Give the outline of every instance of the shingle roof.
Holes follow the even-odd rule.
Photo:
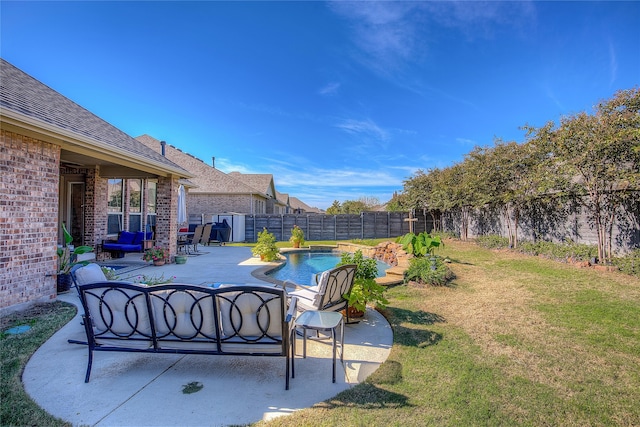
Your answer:
[[[321,213],[321,210],[319,208],[311,207],[306,204],[299,199],[295,197],[291,196],[290,198],[289,196],[289,203],[292,208],[297,210],[299,209],[305,212],[310,213]]]
[[[251,187],[223,172],[205,163],[200,159],[181,150],[170,144],[165,144],[165,156],[170,160],[195,175],[191,180],[197,187],[189,190],[189,194],[254,194],[266,197],[264,193],[255,188]],[[155,151],[161,154],[161,141],[146,134],[135,138],[141,143]]]
[[[282,193],[276,190],[277,197],[276,197],[279,202],[280,202],[284,205],[289,205],[289,194],[285,193]]]
[[[230,176],[237,180],[241,181],[247,185],[258,190],[263,193],[271,195],[275,197],[275,187],[273,179],[273,175],[269,174],[245,174],[238,172],[234,171],[229,173]]]
[[[151,161],[165,166],[174,171],[179,168],[166,158],[151,150],[114,126],[22,71],[0,57],[0,108],[13,111],[83,137],[99,142],[108,147],[130,153],[135,157],[143,157]]]

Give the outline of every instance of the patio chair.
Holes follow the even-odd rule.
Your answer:
[[[298,298],[297,309],[300,313],[308,310],[331,311],[339,311],[344,309],[349,324],[348,309],[348,300],[344,297],[350,293],[354,283],[355,274],[357,266],[353,264],[348,264],[325,271],[316,277],[317,285],[309,287],[301,286],[287,279],[283,284],[284,288],[293,287],[297,290],[288,293],[289,296]]]
[[[101,266],[95,263],[90,263],[84,266],[79,264],[73,267],[70,273],[72,278],[73,284],[77,289],[79,285],[102,282],[107,282],[108,280],[102,270]],[[129,281],[111,281],[115,283],[132,283]]]
[[[209,244],[212,227],[212,223],[209,223],[204,225],[204,230],[203,228],[202,234],[199,240],[199,243],[204,246]]]
[[[197,246],[200,242],[203,235],[204,225],[198,225],[195,229],[192,236],[188,238],[184,243],[180,243],[182,247],[183,245],[187,253],[189,253],[189,246],[193,246],[193,252],[198,253]]]

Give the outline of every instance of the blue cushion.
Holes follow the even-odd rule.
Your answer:
[[[141,244],[144,239],[144,232],[140,231],[138,232],[136,232],[132,242],[130,243],[135,244]]]
[[[138,244],[125,244],[109,242],[105,242],[103,245],[103,251],[115,251],[134,252],[138,252],[142,251],[142,245]]]
[[[124,231],[122,231],[119,236],[118,239],[117,243],[122,244],[132,244],[135,236],[135,234],[130,232]]]

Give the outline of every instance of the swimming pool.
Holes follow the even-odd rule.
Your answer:
[[[283,254],[286,259],[286,263],[280,268],[267,273],[268,276],[281,281],[287,280],[291,280],[300,285],[311,285],[316,274],[335,267],[341,261],[341,253],[337,252],[306,252],[292,252]],[[376,261],[378,268],[378,277],[384,276],[386,269],[390,268],[389,265],[380,261]]]

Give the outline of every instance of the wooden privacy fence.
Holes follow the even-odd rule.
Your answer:
[[[265,228],[274,235],[278,241],[287,241],[290,237],[292,228],[297,224],[304,232],[305,240],[345,240],[360,239],[393,238],[409,232],[409,214],[405,212],[364,212],[360,214],[343,214],[335,215],[313,214],[258,214],[245,216],[245,241],[250,242],[256,242],[257,234]],[[423,215],[417,215],[412,222],[414,233],[433,230],[432,220]]]

